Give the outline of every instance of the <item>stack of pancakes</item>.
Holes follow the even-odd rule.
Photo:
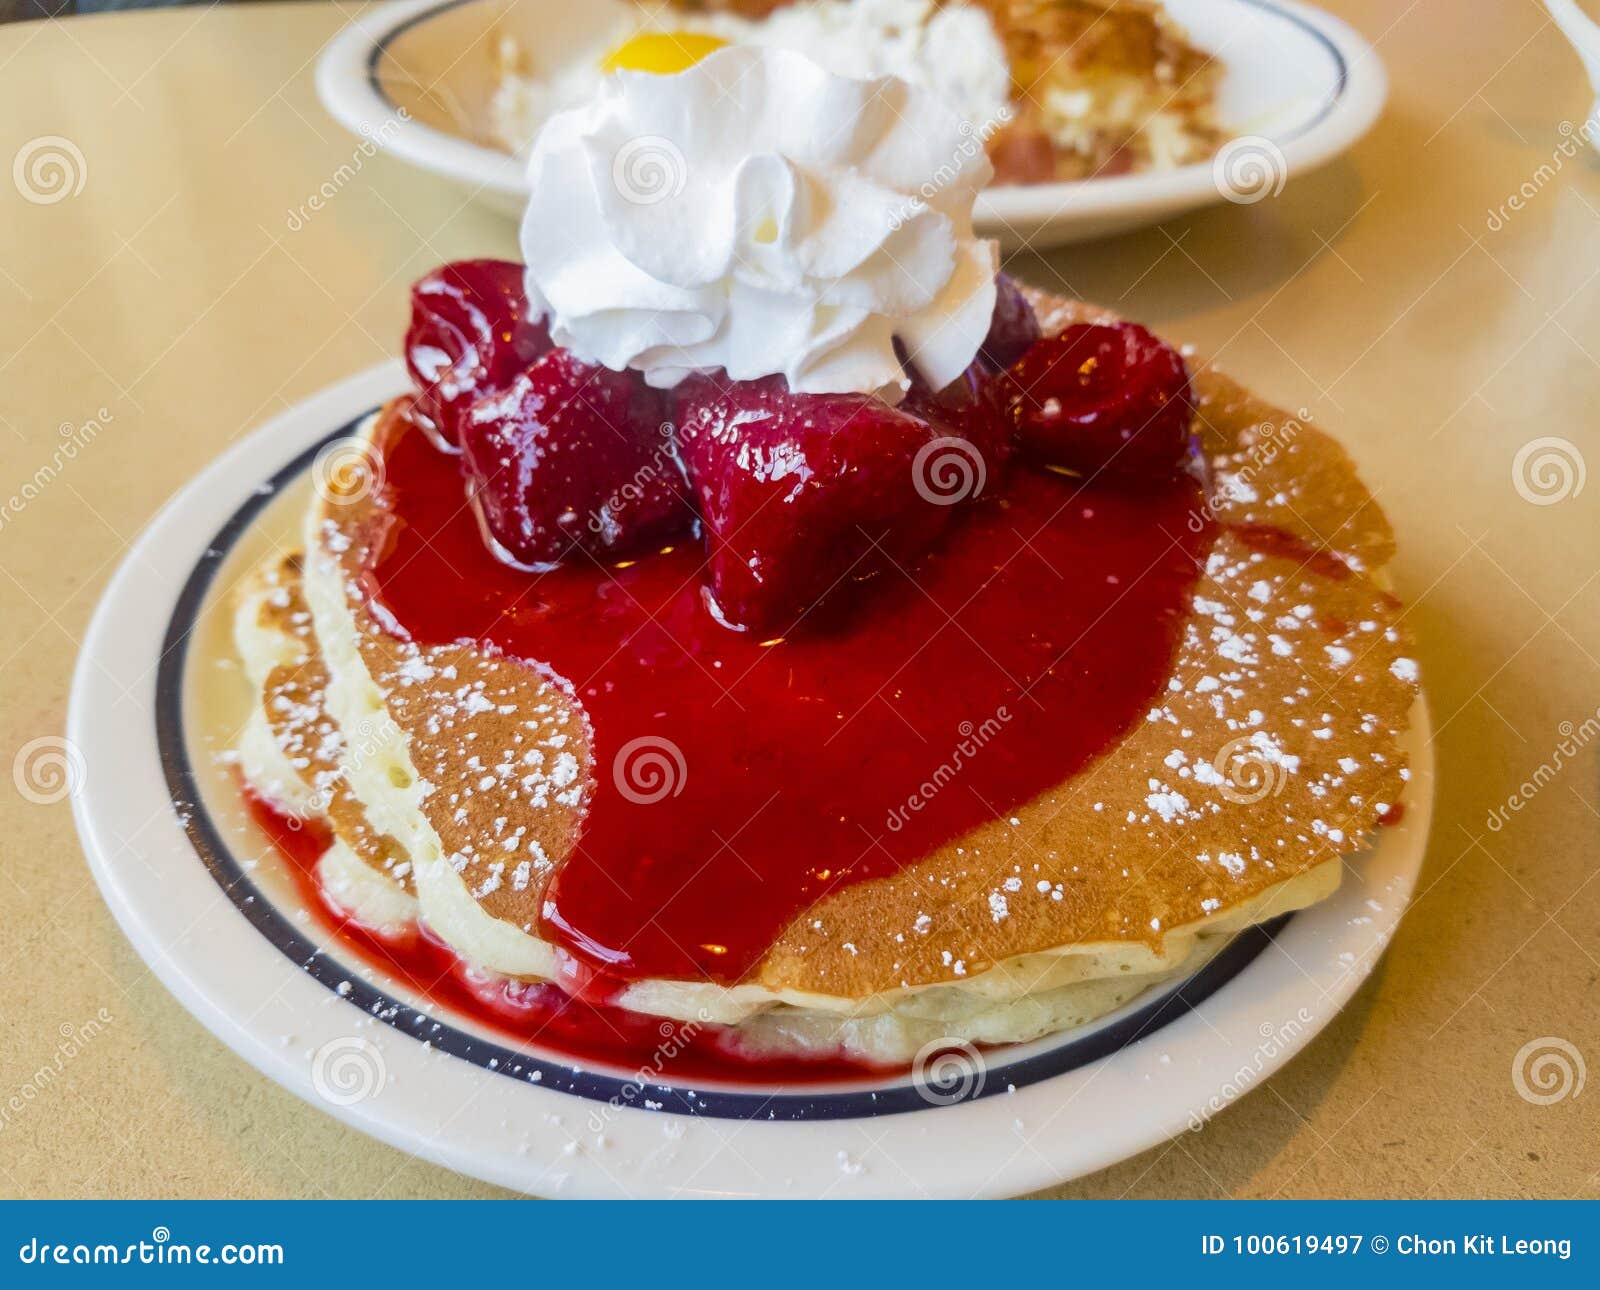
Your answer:
[[[726,1025],[731,1040],[749,1051],[839,1053],[881,1063],[902,1062],[931,1042],[1019,1042],[1089,1022],[1163,979],[1191,972],[1240,929],[1326,898],[1338,887],[1343,866],[1402,797],[1407,771],[1398,743],[1418,688],[1397,600],[1380,585],[1394,546],[1390,527],[1338,444],[1304,422],[1265,405],[1210,367],[1194,373],[1198,434],[1209,469],[1209,507],[1216,526],[1165,690],[1135,728],[1082,773],[890,876],[839,889],[796,917],[740,982],[648,979],[628,983],[617,1002],[642,1013]],[[323,488],[307,514],[304,551],[258,568],[238,599],[235,636],[260,704],[238,747],[250,785],[288,814],[326,819],[336,840],[318,866],[327,895],[359,922],[386,931],[421,921],[478,970],[528,980],[569,981],[561,952],[538,934],[545,890],[578,832],[595,765],[591,732],[570,685],[547,670],[467,644],[420,646],[391,631],[361,583],[387,520],[384,490],[356,480],[347,496]],[[357,432],[376,461],[413,427],[393,404]],[[1070,301],[1034,297],[1046,333],[1110,316]]]

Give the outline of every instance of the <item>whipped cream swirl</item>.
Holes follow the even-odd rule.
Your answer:
[[[531,196],[520,231],[530,304],[549,320],[553,340],[584,359],[614,369],[636,368],[653,386],[670,387],[692,372],[724,368],[735,381],[781,373],[797,393],[874,393],[896,402],[908,386],[895,339],[931,388],[940,389],[967,368],[987,332],[995,300],[996,246],[972,232],[972,203],[992,173],[980,138],[927,91],[892,78],[855,80],[833,75],[801,55],[774,49],[729,47],[675,76],[620,72],[586,105],[550,118],[530,156]]]

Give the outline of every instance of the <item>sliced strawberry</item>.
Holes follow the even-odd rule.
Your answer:
[[[679,442],[707,532],[714,611],[730,625],[765,633],[787,631],[818,604],[836,602],[842,590],[874,575],[910,565],[947,526],[955,503],[972,492],[960,476],[975,473],[979,455],[967,442],[942,435],[940,426],[872,397],[853,395],[795,395],[780,377],[737,383],[704,376],[690,378],[678,390]]]
[[[407,368],[419,392],[412,410],[445,446],[459,446],[459,418],[477,398],[505,387],[517,373],[551,347],[546,325],[528,319],[521,264],[481,258],[444,265],[423,277],[411,289],[412,312],[404,346]]]
[[[535,566],[552,564],[582,551],[606,558],[688,530],[693,522],[690,498],[661,396],[635,376],[583,363],[564,349],[553,349],[539,358],[502,391],[479,398],[459,421],[468,489],[490,534],[516,562]]]
[[[1009,407],[1023,453],[1038,460],[1090,474],[1104,470],[1125,474],[1167,473],[1177,468],[1190,453],[1193,406],[1186,364],[1178,352],[1135,323],[1078,324],[1033,345],[1006,373]]]

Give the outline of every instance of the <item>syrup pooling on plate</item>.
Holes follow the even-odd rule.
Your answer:
[[[743,1052],[724,1027],[672,1021],[577,998],[555,984],[491,976],[474,970],[443,942],[420,926],[398,935],[381,935],[352,920],[328,897],[317,875],[317,861],[333,840],[325,824],[288,817],[246,787],[244,797],[252,818],[278,850],[307,910],[361,962],[396,979],[421,996],[506,1037],[526,1052],[528,1045],[589,1067],[597,1063],[656,1080],[713,1080],[746,1075],[785,1085],[826,1085],[882,1073],[870,1064],[831,1057],[792,1059]]]
[[[569,681],[593,728],[591,783],[582,831],[547,889],[542,933],[604,976],[740,980],[811,903],[844,885],[891,875],[1071,777],[1115,744],[1147,710],[1169,673],[1199,560],[1212,541],[1199,486],[1185,474],[1108,487],[1041,470],[1018,469],[1003,492],[974,503],[914,568],[886,573],[869,584],[847,625],[774,640],[726,630],[702,600],[704,548],[690,541],[607,567],[585,559],[538,574],[506,567],[486,549],[453,465],[418,432],[399,432],[384,466],[391,530],[366,579],[369,596],[418,644],[475,641],[552,670]]]

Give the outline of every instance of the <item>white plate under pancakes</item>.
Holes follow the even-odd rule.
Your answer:
[[[1432,800],[1433,770],[1426,707],[1417,702],[1407,743],[1413,774],[1403,816],[1371,851],[1347,864],[1343,887],[1327,902],[1241,937],[1186,984],[1158,987],[1090,1028],[927,1072],[845,1087],[659,1086],[628,1070],[580,1069],[534,1047],[519,1049],[363,966],[323,933],[283,876],[270,843],[244,813],[229,771],[214,760],[236,719],[215,696],[244,689],[232,672],[225,603],[232,583],[299,518],[316,448],[405,386],[401,365],[390,362],[325,391],[267,424],[205,470],[147,528],[108,587],[83,647],[72,690],[68,736],[82,764],[74,812],[100,890],[139,953],[191,1014],[260,1071],[348,1123],[407,1151],[485,1180],[534,1194],[585,1196],[737,1195],[958,1196],[1018,1194],[1103,1167],[1186,1130],[1264,1080],[1325,1026],[1377,962],[1408,902],[1422,858]]]
[[[994,186],[980,197],[974,215],[979,235],[1041,249],[1141,227],[1195,208],[1228,200],[1247,203],[1275,194],[1289,178],[1330,161],[1354,144],[1375,123],[1387,97],[1387,79],[1379,54],[1359,33],[1336,17],[1297,0],[1164,0],[1165,7],[1198,46],[1224,60],[1217,111],[1235,138],[1215,160],[1166,170],[1064,183]],[[460,186],[468,198],[517,216],[527,199],[523,163],[486,142],[494,73],[489,32],[501,22],[543,53],[577,44],[595,25],[594,7],[563,0],[401,0],[362,11],[325,49],[317,67],[317,92],[330,115],[363,138],[363,150],[380,149]]]

